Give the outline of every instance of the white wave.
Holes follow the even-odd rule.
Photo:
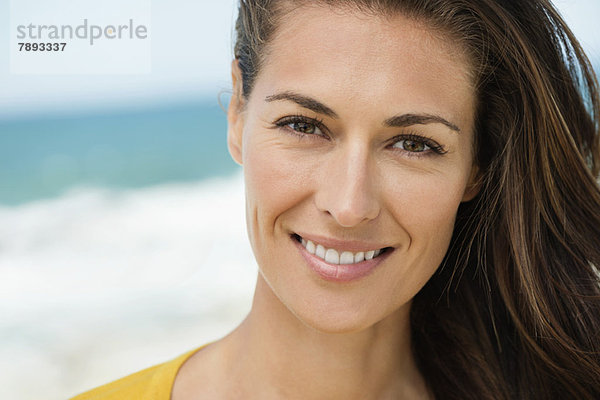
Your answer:
[[[59,198],[0,209],[0,398],[62,398],[133,371],[173,357],[206,341],[217,339],[235,326],[249,310],[257,269],[246,235],[243,178],[239,174],[231,178],[184,184],[172,184],[143,189],[121,191],[93,188],[78,188]],[[42,377],[39,385],[26,385],[31,376]]]

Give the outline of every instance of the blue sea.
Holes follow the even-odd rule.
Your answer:
[[[226,150],[226,114],[216,100],[199,100],[129,111],[109,110],[98,113],[78,113],[71,115],[24,117],[10,120],[0,120],[0,205],[15,205],[34,200],[59,196],[69,189],[78,186],[93,186],[111,188],[138,188],[169,182],[187,182],[200,180],[210,177],[232,175],[237,169]]]

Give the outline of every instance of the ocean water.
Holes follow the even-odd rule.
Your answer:
[[[53,116],[49,115],[0,121],[0,204],[13,205],[39,199],[59,196],[69,189],[78,186],[86,186],[116,188],[134,188],[155,185],[167,182],[189,182],[216,176],[230,175],[236,170],[236,166],[228,155],[226,145],[226,116],[216,99],[211,101],[199,101],[168,105],[136,110],[107,110],[95,113]]]
[[[243,177],[239,168],[230,159],[226,149],[225,115],[216,102],[187,103],[134,111],[124,111],[0,122],[0,399],[65,399],[85,390],[171,358],[228,333],[243,320],[250,307],[257,269],[245,232]]]

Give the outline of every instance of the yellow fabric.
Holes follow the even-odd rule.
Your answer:
[[[173,384],[178,371],[185,361],[189,358],[196,352],[207,345],[201,347],[184,354],[172,360],[137,372],[74,397],[70,400],[170,400]]]

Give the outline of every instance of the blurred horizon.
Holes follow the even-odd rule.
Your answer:
[[[197,100],[182,101],[165,104],[148,105],[117,110],[100,110],[67,114],[40,115],[35,117],[0,120],[0,132],[5,133],[0,139],[0,206],[14,206],[41,199],[57,197],[76,187],[100,187],[110,189],[140,188],[170,182],[190,182],[215,177],[229,176],[237,170],[237,166],[230,158],[226,148],[226,122],[225,113],[217,101]]]

